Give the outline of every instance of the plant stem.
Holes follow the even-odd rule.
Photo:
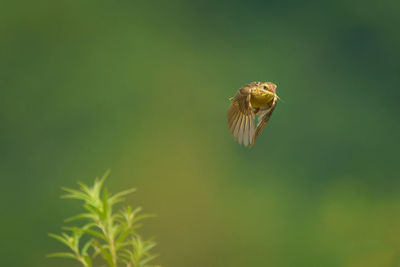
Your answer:
[[[79,256],[79,261],[86,267],[90,267],[82,256]]]
[[[109,250],[111,258],[112,264],[110,267],[116,267],[117,265],[117,260],[114,239],[113,235],[110,230],[113,227],[110,227],[110,224],[106,222],[106,227],[101,223],[99,223],[99,225],[103,232],[107,242],[109,246]]]
[[[109,242],[110,244],[109,243],[110,247],[110,252],[114,266],[117,266],[117,262],[116,255],[115,246],[113,238],[111,238]]]

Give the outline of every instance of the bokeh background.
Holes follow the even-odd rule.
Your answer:
[[[182,1],[50,1],[39,1],[5,1],[0,11],[0,88],[1,266],[77,266],[74,261],[45,258],[45,254],[60,250],[63,246],[47,236],[48,232],[59,232],[65,218],[80,211],[78,202],[60,199],[61,186],[75,187],[77,180],[90,183],[109,168],[113,171],[106,184],[113,193],[133,186],[139,190],[127,200],[133,206],[142,205],[147,212],[159,214],[140,231],[145,236],[155,236],[159,244],[155,250],[160,256],[155,262],[167,267],[322,266],[400,266],[400,184],[399,180],[400,94],[400,1],[376,1]],[[278,86],[278,94],[285,101],[279,103],[269,124],[252,149],[247,149],[235,143],[229,133],[225,117],[230,98],[239,87],[252,81],[274,81]]]

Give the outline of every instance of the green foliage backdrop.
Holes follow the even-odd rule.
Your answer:
[[[110,167],[113,173],[107,180],[111,193],[134,187],[139,191],[126,199],[133,206],[143,206],[147,212],[158,214],[143,229],[144,236],[156,236],[158,262],[167,267],[231,266],[396,266],[400,261],[399,117],[400,21],[398,1],[316,1],[140,1],[130,0],[108,1],[5,1],[0,9],[0,125],[1,229],[1,266],[72,266],[70,261],[44,258],[46,254],[63,248],[47,236],[47,232],[58,233],[63,219],[79,212],[79,206],[59,198],[61,186],[73,187],[78,179],[88,184]],[[276,82],[278,95],[286,102],[279,103],[268,126],[251,150],[236,145],[228,133],[225,116],[229,99],[241,85],[255,80]]]

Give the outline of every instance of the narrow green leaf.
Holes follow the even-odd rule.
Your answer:
[[[125,190],[118,193],[117,193],[111,197],[109,198],[110,202],[114,203],[113,204],[123,201],[122,197],[127,195],[136,191],[136,188],[130,188],[132,189]]]
[[[85,209],[90,213],[94,215],[98,215],[96,216],[101,217],[103,214],[103,210],[101,202],[100,201],[98,205],[97,203],[97,206],[86,204],[84,206]]]
[[[147,252],[152,249],[152,248],[156,246],[156,243],[154,242],[152,242],[148,244],[144,247],[144,251]]]
[[[142,207],[140,206],[136,208],[135,208],[132,213],[135,217],[136,215],[136,214],[140,212],[141,210],[142,212]]]
[[[65,252],[59,252],[55,253],[47,254],[46,257],[52,258],[56,257],[61,258],[70,258],[74,259],[79,260],[74,254]]]
[[[102,234],[96,231],[90,229],[86,229],[82,231],[84,231],[84,232],[93,236],[99,238],[103,240],[107,240],[105,236]]]
[[[79,230],[80,229],[74,226],[72,227],[65,226],[60,229],[73,232],[78,232]],[[63,233],[62,233],[64,237],[66,237],[67,239],[68,235],[64,233]]]
[[[81,190],[87,194],[87,195],[91,196],[92,190],[85,184],[81,182],[76,183],[80,186]]]
[[[141,223],[137,223],[131,226],[131,230],[133,231],[142,227],[144,225]]]
[[[125,231],[121,232],[122,233],[118,236],[117,241],[116,243],[119,244],[119,243],[123,243],[129,235],[130,234],[134,231],[130,228],[126,229]]]
[[[142,260],[140,262],[141,265],[145,265],[146,264],[152,260],[158,257],[160,255],[153,255],[149,256]]]
[[[53,238],[59,241],[67,246],[72,249],[72,245],[67,238],[63,237],[62,236],[50,233],[48,235]]]
[[[114,266],[114,264],[112,260],[111,255],[109,253],[103,246],[99,245],[97,247],[100,251],[102,253],[100,253],[104,259],[108,262],[109,266]]]
[[[90,222],[86,224],[81,227],[81,229],[84,233],[85,231],[86,230],[91,229],[93,227],[98,227],[96,223],[92,222]]]
[[[108,177],[110,173],[110,170],[107,170],[101,179],[99,181],[96,177],[93,187],[93,190],[95,195],[98,196],[100,195],[100,192],[104,182]]]
[[[111,169],[107,169],[106,171],[100,180],[102,183],[107,179],[111,172]]]
[[[137,222],[147,218],[152,218],[157,217],[156,215],[152,214],[142,214],[144,215],[140,215],[134,218],[133,222]]]
[[[96,216],[94,214],[88,213],[82,213],[84,214],[79,214],[75,216],[70,217],[64,220],[66,222],[76,221],[77,220],[90,219],[94,220]]]
[[[64,187],[62,187],[62,190],[70,194],[62,195],[61,198],[74,199],[82,200],[86,202],[90,202],[91,198],[86,194],[77,190]]]
[[[85,255],[92,244],[93,243],[93,239],[90,239],[90,240],[86,242],[84,246],[83,246],[81,251],[81,255]]]

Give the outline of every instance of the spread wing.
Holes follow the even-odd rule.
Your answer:
[[[242,87],[237,93],[235,97],[231,98],[231,104],[228,111],[227,116],[228,123],[229,127],[231,133],[238,142],[247,146],[251,143],[252,137],[254,134],[254,120],[255,116],[250,103],[251,89]]]
[[[277,101],[277,97],[276,96],[273,100],[272,105],[267,109],[262,111],[261,110],[259,114],[257,127],[252,138],[251,142],[251,146],[253,145],[256,139],[260,134],[263,130],[267,124],[276,106]]]

